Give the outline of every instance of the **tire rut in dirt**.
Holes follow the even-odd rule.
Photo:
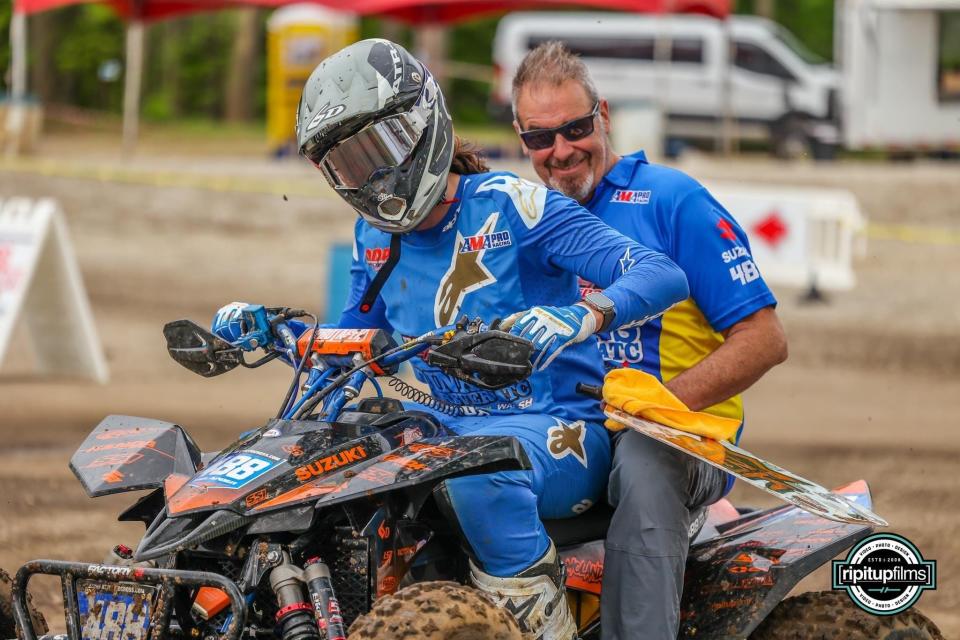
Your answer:
[[[13,582],[9,574],[0,568],[0,639],[20,637],[17,632],[14,618],[12,600],[12,590]],[[48,632],[48,627],[44,617],[34,606],[29,592],[27,598],[27,607],[30,614],[35,632],[39,635]]]
[[[483,593],[453,582],[425,582],[409,586],[392,595],[383,597],[376,602],[370,612],[358,618],[351,627],[348,636],[350,640],[521,640],[522,636],[516,621]]]
[[[778,605],[750,637],[751,640],[945,640],[937,626],[917,610],[911,609],[895,615],[887,616],[873,615],[859,608],[845,593],[832,591],[805,593],[785,600]]]

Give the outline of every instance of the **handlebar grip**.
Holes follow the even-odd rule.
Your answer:
[[[585,384],[586,383],[577,383],[576,388],[577,392],[591,397],[598,400],[603,400],[602,390],[602,386]]]
[[[275,331],[280,337],[284,345],[295,354],[297,354],[297,340],[292,331],[285,323],[280,322],[275,325]]]

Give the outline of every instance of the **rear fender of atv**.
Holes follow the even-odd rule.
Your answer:
[[[872,532],[871,527],[833,522],[812,515],[795,507],[786,506],[752,513],[718,527],[720,535],[691,546],[686,568],[679,637],[746,638],[802,578]],[[835,490],[866,507],[871,508],[871,498],[866,482],[860,480]]]

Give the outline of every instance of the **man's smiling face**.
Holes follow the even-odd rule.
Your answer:
[[[606,101],[601,99],[599,110],[593,121],[594,132],[580,140],[570,141],[558,134],[554,137],[553,146],[540,150],[531,149],[524,145],[524,152],[529,156],[538,175],[545,184],[582,203],[588,201],[599,181],[607,171],[613,154],[609,148],[606,134],[609,129],[609,114]],[[535,82],[523,87],[517,99],[515,128],[518,133],[534,129],[553,128],[575,119],[589,115],[595,106],[587,92],[578,82],[571,80],[558,85],[541,82]]]

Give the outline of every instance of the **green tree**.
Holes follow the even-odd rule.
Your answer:
[[[8,77],[10,66],[10,42],[8,37],[4,37],[0,39],[0,68],[3,74],[3,81],[4,93],[8,92],[10,79]],[[9,34],[10,30],[10,23],[12,12],[12,2],[0,2],[0,33]]]
[[[107,60],[124,60],[125,24],[115,13],[104,5],[96,4],[84,4],[64,7],[51,13],[56,35],[54,60],[56,68],[51,72],[58,88],[49,96],[43,96],[51,102],[112,111],[119,111],[122,99],[122,81],[106,84],[99,79],[98,70]],[[44,60],[35,58],[30,62],[35,66],[45,64]],[[34,85],[33,89],[46,93],[42,88]]]
[[[833,59],[834,0],[773,0],[774,13],[773,18],[791,32],[812,51],[827,61]],[[756,0],[737,0],[735,4],[735,12],[741,14],[752,14],[756,12]]]
[[[449,37],[449,56],[451,60],[478,65],[492,66],[492,44],[499,18],[488,18],[469,21],[452,27]],[[455,77],[450,84],[449,102],[456,122],[463,123],[482,123],[489,121],[488,106],[491,90],[491,83]]]

